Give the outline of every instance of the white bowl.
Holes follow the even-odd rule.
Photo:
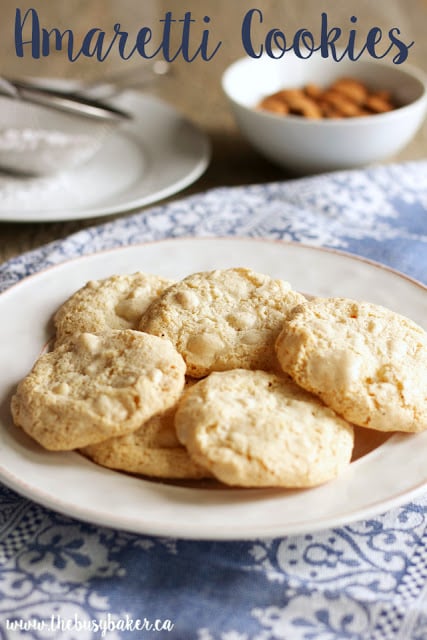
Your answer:
[[[280,60],[264,56],[258,59],[246,57],[235,62],[223,73],[222,86],[231,106],[240,130],[256,149],[272,161],[297,173],[313,173],[331,170],[357,167],[384,160],[401,150],[413,137],[424,119],[427,108],[427,80],[423,72],[407,64],[398,66],[369,59],[356,61],[342,60],[338,62],[315,54],[308,59],[301,59],[289,52]],[[369,87],[376,90],[389,89],[400,107],[390,112],[355,118],[311,120],[295,115],[284,116],[265,111],[257,110],[256,106],[262,98],[283,88],[301,87],[309,83],[327,86],[340,77],[351,77],[361,80]]]

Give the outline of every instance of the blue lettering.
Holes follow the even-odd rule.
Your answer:
[[[208,45],[209,29],[203,30],[201,45],[194,56],[196,57],[200,51],[201,56],[204,61],[210,61],[216,54],[222,45],[222,41],[219,41],[210,54],[208,51]],[[209,16],[205,16],[203,20],[206,24],[210,22]]]
[[[54,47],[57,51],[61,51],[63,48],[63,41],[66,36],[68,36],[68,47],[67,45],[68,58],[72,61],[74,61],[73,56],[74,37],[73,33],[70,29],[66,29],[64,32],[60,32],[56,27],[49,31],[43,27],[42,32],[42,46],[41,50],[43,56],[49,56],[51,49],[51,37],[54,36]]]
[[[182,43],[180,49],[182,53],[183,58],[186,62],[190,62],[194,59],[190,55],[189,51],[190,37],[190,29],[191,23],[195,23],[195,20],[191,18],[191,13],[187,12],[184,17],[184,19],[178,21],[183,23],[182,39],[181,41]]]
[[[318,50],[315,45],[314,38],[311,32],[304,28],[297,31],[294,38],[293,44],[293,48],[295,53],[299,58],[306,59],[310,57],[313,53],[313,52]],[[304,47],[302,51],[301,45]]]
[[[15,19],[15,48],[17,57],[24,57],[26,46],[31,46],[31,56],[35,59],[49,55],[53,51],[65,51],[69,61],[74,62],[81,56],[90,58],[94,57],[99,61],[104,61],[115,47],[121,59],[127,60],[137,53],[141,58],[152,58],[162,53],[165,60],[170,62],[181,56],[186,62],[191,62],[198,58],[208,61],[214,57],[222,45],[222,41],[217,41],[214,46],[210,46],[210,29],[204,28],[194,49],[191,43],[193,26],[196,20],[192,18],[191,12],[187,11],[182,19],[177,20],[173,18],[171,10],[166,13],[164,19],[159,22],[164,24],[162,38],[155,45],[153,41],[155,32],[147,25],[141,28],[133,42],[129,42],[129,33],[121,29],[120,23],[114,25],[112,35],[107,36],[106,32],[96,27],[89,29],[78,45],[72,30],[68,29],[62,31],[55,27],[51,29],[41,28],[39,17],[35,9],[28,9],[24,14],[17,8]],[[172,38],[171,30],[176,23],[181,23],[182,28],[180,45],[173,51],[171,42]],[[210,21],[210,17],[204,15],[203,22],[207,25]]]
[[[125,50],[127,42],[128,36],[128,32],[124,31],[121,31],[121,26],[119,22],[114,25],[114,30],[115,38],[119,39],[118,46],[119,54],[122,59],[126,59],[126,55]]]
[[[277,29],[271,29],[267,34],[265,41],[265,50],[268,56],[275,59],[279,59],[283,57],[287,50],[286,45],[286,38],[285,34],[281,31]]]
[[[15,21],[15,50],[18,57],[24,57],[24,45],[31,44],[31,53],[33,59],[40,59],[40,24],[38,15],[35,9],[28,9],[22,18],[21,10],[19,8],[16,10]],[[31,40],[23,40],[23,32],[26,21],[29,16],[31,17]]]
[[[163,56],[166,61],[170,62],[174,60],[177,56],[178,52],[173,56],[171,56],[171,25],[177,21],[172,18],[172,12],[170,11],[165,14],[165,18],[159,21],[164,23],[162,44],[160,48],[163,52]]]
[[[357,54],[355,51],[355,43],[357,32],[354,28],[349,33],[348,42],[347,47],[343,51],[341,57],[338,59],[341,60],[347,55],[348,55],[349,60],[354,61],[358,60],[361,56],[365,50],[367,45],[365,44]],[[353,16],[352,20],[353,22],[357,19]]]
[[[136,42],[136,49],[141,57],[146,58],[152,58],[158,53],[159,49],[151,55],[147,54],[146,50],[146,46],[152,39],[152,31],[147,27],[143,27],[145,28],[140,29],[137,35]]]
[[[321,15],[321,30],[320,47],[321,55],[324,59],[329,57],[329,49],[332,57],[336,62],[338,59],[335,43],[341,37],[342,31],[339,27],[333,27],[328,32],[328,17],[324,11]]]
[[[400,35],[400,31],[398,28],[394,28],[389,31],[389,37],[391,41],[390,49],[395,46],[397,47],[398,51],[393,58],[393,64],[400,64],[404,62],[407,58],[409,49],[414,45],[414,41],[413,41],[407,45],[394,35]]]
[[[373,27],[369,32],[366,41],[366,48],[370,55],[375,58],[383,58],[388,52],[382,55],[378,55],[376,51],[376,46],[382,39],[383,34],[379,27]]]
[[[200,56],[204,61],[208,61],[212,59],[222,45],[220,40],[210,54],[208,50],[209,29],[204,29],[202,33],[201,43],[191,56],[189,49],[190,43],[190,27],[192,22],[196,22],[191,17],[191,13],[187,12],[183,20],[179,21],[184,23],[183,27],[182,42],[182,48],[181,48],[183,59],[189,62],[191,62]],[[205,23],[210,23],[210,18],[206,15],[203,19]]]
[[[191,43],[195,21],[190,11],[185,12],[184,17],[177,20],[169,10],[160,22],[163,26],[163,32],[160,39],[154,42],[155,32],[148,25],[140,28],[134,41],[130,42],[128,32],[121,29],[121,24],[114,24],[112,35],[96,27],[90,28],[77,45],[72,29],[42,28],[36,9],[30,8],[23,13],[18,7],[15,16],[15,54],[22,59],[27,51],[34,59],[49,56],[52,51],[64,51],[69,61],[74,62],[81,56],[104,61],[115,48],[121,59],[128,60],[137,53],[141,58],[150,59],[160,55],[169,63],[180,57],[188,63],[198,58],[208,62],[217,54],[223,42],[219,40],[212,46],[210,40],[211,35],[208,27],[202,30],[195,45]],[[343,35],[342,28],[329,26],[327,12],[321,12],[320,39],[315,38],[307,28],[299,28],[292,38],[281,28],[270,28],[263,38],[257,40],[256,31],[264,22],[263,11],[254,7],[244,14],[241,30],[242,44],[246,54],[253,58],[260,58],[265,52],[270,58],[279,59],[292,50],[298,58],[307,59],[317,50],[324,59],[330,57],[338,62],[345,57],[353,61],[358,60],[365,51],[373,58],[382,59],[392,52],[394,64],[402,64],[408,57],[408,53],[414,42],[406,43],[400,38],[400,31],[396,26],[388,31],[388,38],[379,27],[371,27],[362,46],[356,46],[357,32],[355,28],[349,30],[343,47],[338,48]],[[172,29],[181,29],[181,41],[175,49],[172,43]],[[210,24],[210,16],[203,16],[203,23]],[[349,20],[354,24],[358,19],[352,15]],[[379,49],[380,42],[386,46]]]
[[[260,58],[263,53],[263,45],[260,45],[258,52],[255,51],[252,44],[252,20],[254,15],[257,14],[259,19],[259,23],[263,23],[263,16],[262,12],[258,9],[252,9],[246,13],[243,20],[241,33],[242,39],[242,43],[245,50],[248,55],[253,58]]]
[[[81,51],[85,56],[90,57],[95,57],[101,62],[104,58],[102,53],[105,36],[105,32],[98,28],[92,28],[84,37],[82,46]],[[93,43],[95,36],[97,36],[96,41]]]

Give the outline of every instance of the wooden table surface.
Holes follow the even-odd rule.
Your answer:
[[[197,0],[189,0],[184,4],[176,0],[58,0],[50,3],[34,0],[18,4],[22,13],[31,7],[36,10],[41,23],[46,28],[71,28],[77,39],[96,26],[110,32],[115,22],[131,33],[145,25],[151,26],[157,38],[161,37],[165,12],[170,11],[177,21],[190,10],[195,21],[192,37],[195,41],[208,23],[203,23],[203,16],[209,16],[209,36],[213,41],[222,40],[221,50],[208,62],[198,59],[190,63],[178,57],[171,67],[171,74],[144,89],[173,105],[206,132],[212,143],[212,159],[207,171],[197,182],[172,198],[179,198],[214,187],[284,180],[291,177],[261,157],[241,137],[234,123],[220,85],[221,74],[230,62],[244,55],[240,35],[241,20],[249,9],[258,6],[263,8],[264,30],[277,26],[291,35],[303,25],[314,33],[319,29],[320,11],[326,11],[331,25],[342,26],[343,30],[353,28],[350,17],[356,15],[359,34],[365,33],[375,24],[386,31],[393,27],[399,28],[404,39],[416,43],[411,47],[409,61],[427,72],[427,0],[379,0],[375,3],[360,0],[324,1],[320,10],[318,0],[271,0],[267,3],[251,3],[244,0],[206,0],[201,7]],[[119,69],[127,70],[132,65],[142,65],[141,58],[124,62],[112,55],[102,63],[84,59],[74,63],[68,61],[62,52],[54,52],[42,59],[34,60],[29,56],[17,57],[14,44],[14,28],[17,5],[13,0],[1,0],[0,57],[1,73],[5,75],[32,75],[89,79]],[[0,223],[0,262],[55,239],[62,238],[79,229],[103,222],[106,218],[46,223]],[[427,157],[427,123],[424,124],[414,140],[391,161],[416,160]],[[178,46],[182,36],[178,30],[172,32],[171,46]]]

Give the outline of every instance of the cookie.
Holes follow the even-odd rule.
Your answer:
[[[232,268],[193,274],[173,285],[152,304],[143,315],[139,326],[140,330],[170,339],[186,362],[188,375],[198,378],[205,376],[212,371],[222,371],[234,368],[261,369],[274,369],[277,365],[274,350],[274,342],[283,324],[283,317],[291,308],[305,299],[302,295],[292,290],[288,283],[244,268]]]
[[[31,371],[18,386],[11,405],[12,413],[15,423],[48,450],[68,450],[79,448],[136,430],[143,422],[173,406],[183,390],[185,379],[185,364],[170,342],[160,338],[132,330],[121,330],[99,335],[88,333],[77,334],[62,345],[40,357]]]
[[[329,406],[349,421],[360,426],[385,431],[419,432],[427,429],[427,333],[418,325],[405,317],[383,307],[367,302],[360,302],[344,298],[318,298],[304,303],[291,311],[276,342],[278,359],[284,369],[300,386],[317,395]]]
[[[91,280],[76,292],[59,308],[54,316],[54,324],[56,331],[56,344],[60,343],[75,333],[87,332],[92,333],[99,333],[110,330],[137,329],[142,315],[151,302],[162,293],[173,282],[159,276],[139,272],[131,274],[115,275],[102,280]]]
[[[212,473],[216,478],[229,485],[245,487],[260,487],[271,486],[300,488],[314,486],[332,479],[345,469],[350,462],[354,439],[353,427],[324,405],[319,399],[303,390],[286,378],[269,372],[238,369],[233,371],[213,373],[186,391],[179,403],[175,418],[175,425],[178,438],[187,448],[193,459]]]
[[[148,420],[137,430],[129,434],[108,439],[100,443],[88,446],[81,450],[81,453],[98,464],[112,469],[164,479],[201,479],[211,475],[191,459],[185,447],[178,441],[175,430],[174,421],[176,407],[173,408]]]

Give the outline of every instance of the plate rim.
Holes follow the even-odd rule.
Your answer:
[[[427,284],[418,279],[379,261],[344,250],[333,247],[318,246],[305,242],[274,238],[268,238],[260,236],[238,236],[226,235],[222,236],[216,235],[196,236],[185,235],[177,237],[168,237],[157,239],[134,242],[132,244],[120,245],[64,258],[59,262],[45,266],[21,278],[15,283],[0,291],[0,297],[8,291],[41,274],[66,264],[110,253],[119,252],[127,249],[167,243],[173,243],[183,241],[210,242],[214,241],[247,242],[254,242],[276,244],[294,247],[301,247],[307,249],[336,255],[367,264],[390,273],[419,287],[427,292]],[[9,263],[18,261],[34,253],[33,250],[13,257],[0,266],[5,267]]]

